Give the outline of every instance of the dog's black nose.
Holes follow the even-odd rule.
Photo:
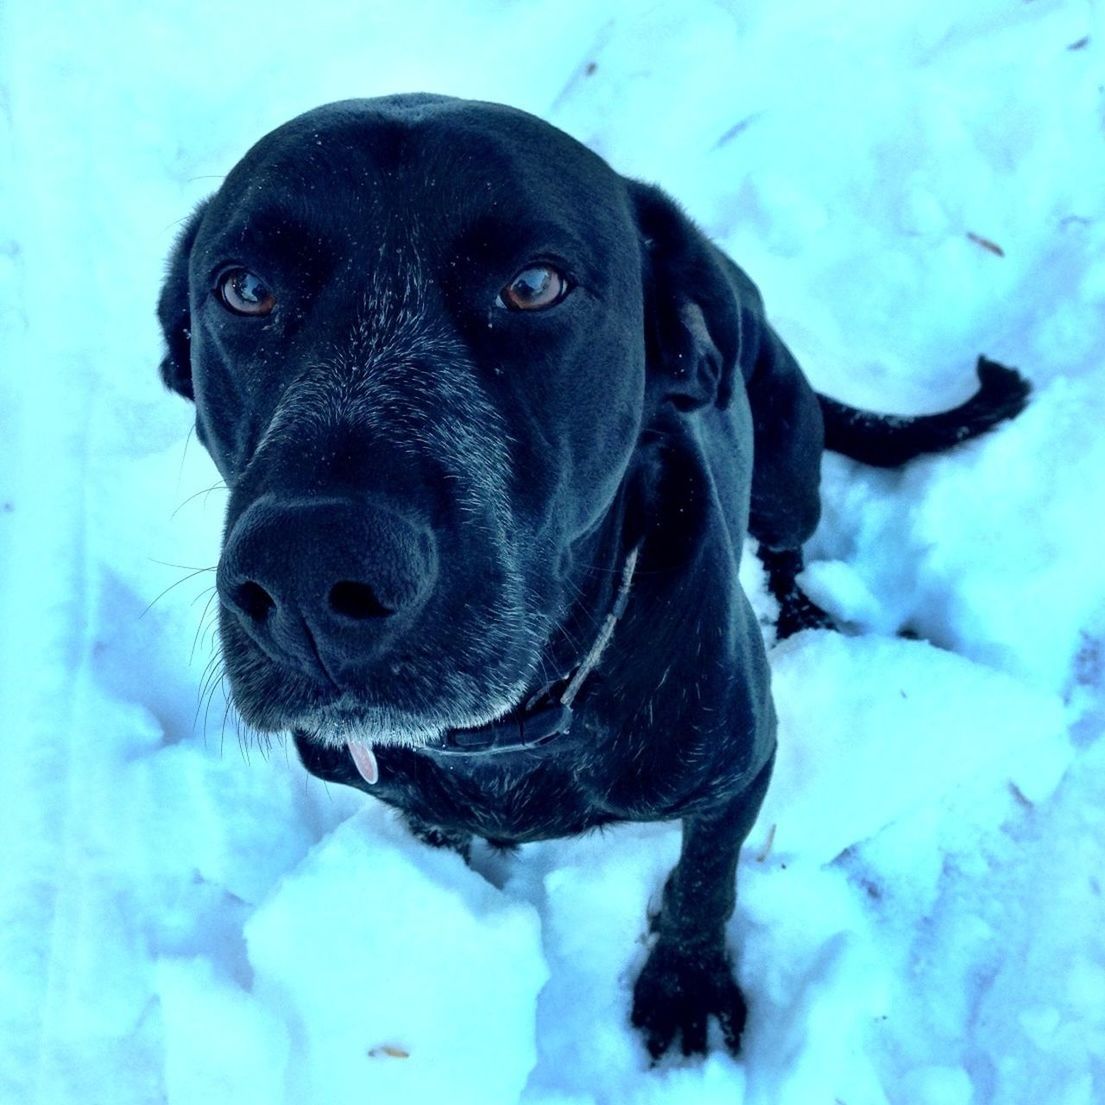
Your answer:
[[[271,658],[341,683],[343,676],[378,659],[409,627],[433,590],[437,575],[436,545],[430,529],[386,504],[364,497],[282,498],[265,494],[242,514],[227,537],[216,578],[221,603]]]

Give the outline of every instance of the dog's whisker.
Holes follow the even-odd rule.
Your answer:
[[[205,666],[200,679],[199,695],[197,699],[197,714],[206,697],[213,693],[213,688],[222,674],[222,656],[216,652],[209,660]]]
[[[234,708],[232,696],[227,695],[220,727],[220,753],[225,743],[226,731],[228,723],[232,717],[235,719],[237,743],[247,765],[249,761],[248,746],[243,743],[240,738],[240,715]]]
[[[217,596],[217,588],[213,584],[211,587],[200,590],[197,594],[191,601],[190,605],[194,607],[200,600],[207,596],[207,601],[201,618],[207,614],[211,601]]]
[[[195,492],[187,497],[174,509],[170,515],[170,519],[174,519],[179,512],[187,505],[201,496],[209,496],[217,490],[229,490],[227,485],[224,481],[220,481],[207,488]]]
[[[189,572],[195,574],[216,571],[218,565],[199,566],[187,565],[164,561],[150,557],[148,561],[161,566]]]
[[[201,675],[197,703],[197,721],[199,711],[206,701],[208,704],[216,686],[223,673],[222,664],[222,656],[217,651],[207,662]]]
[[[139,616],[140,621],[152,609],[155,604],[180,585],[204,573],[214,571],[214,567],[193,569],[188,574],[167,587],[152,600],[147,605],[142,611]]]
[[[221,692],[229,704],[231,700],[228,684],[228,679],[225,658],[219,649],[212,657],[206,670],[203,695],[204,703],[204,734],[210,731],[210,710],[216,694]]]
[[[193,639],[189,659],[190,665],[194,660],[196,651],[205,628],[211,628],[213,621],[217,628],[217,614],[213,619],[209,619],[212,604],[217,598],[217,588],[211,588],[204,607],[201,613]],[[201,593],[193,603],[197,601],[205,592]]]

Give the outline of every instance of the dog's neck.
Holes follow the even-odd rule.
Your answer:
[[[612,606],[587,652],[573,671],[530,696],[523,704],[503,718],[478,728],[448,730],[440,743],[424,750],[434,755],[455,756],[492,755],[541,748],[568,734],[573,720],[573,704],[581,689],[598,664],[626,607],[640,549],[638,544],[627,553],[622,566],[618,588]]]

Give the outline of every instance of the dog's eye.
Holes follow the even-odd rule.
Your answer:
[[[496,304],[507,309],[520,311],[545,309],[559,303],[571,289],[567,277],[550,265],[542,264],[528,267],[517,274],[513,279],[499,294]]]
[[[219,277],[216,288],[219,298],[223,305],[236,314],[252,316],[267,316],[275,307],[275,297],[265,283],[255,274],[244,268],[234,268],[226,271]]]

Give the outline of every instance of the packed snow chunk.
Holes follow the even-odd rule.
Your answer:
[[[283,1023],[245,992],[218,977],[209,959],[197,958],[193,960],[160,960],[155,969],[165,1039],[165,1086],[168,1105],[211,1105],[215,1102],[232,1102],[236,1105],[272,1105],[282,1099],[289,1040]]]
[[[907,626],[930,641],[1059,693],[1077,677],[1078,656],[1093,628],[1105,615],[1105,574],[1100,571],[1099,550],[1105,538],[1105,483],[1098,476],[1105,467],[1105,374],[1099,371],[1082,380],[1055,379],[1035,394],[1021,416],[981,440],[893,472],[875,472],[828,457],[824,470],[824,521],[811,546],[811,563],[805,574],[813,596],[838,617],[886,634]],[[837,570],[817,563],[845,559],[876,601],[857,604],[854,585]]]
[[[956,1067],[931,1065],[914,1069],[906,1074],[902,1082],[901,1100],[916,1105],[971,1105],[973,1094],[972,1082],[964,1069]]]
[[[120,845],[133,852],[132,870],[143,864],[147,876],[143,890],[163,879],[164,901],[153,903],[151,915],[159,922],[168,920],[175,900],[187,914],[196,912],[190,892],[207,883],[250,905],[261,901],[280,877],[307,853],[313,840],[303,809],[303,780],[259,759],[252,766],[236,753],[222,754],[187,743],[165,747],[126,766],[126,791],[132,815]],[[145,842],[156,837],[161,847],[151,850]]]
[[[986,881],[986,898],[964,901],[955,912],[986,910],[983,917],[999,936],[987,949],[990,965],[980,972],[981,955],[972,955],[971,972],[985,983],[970,999],[971,1044],[990,1058],[994,1081],[993,1105],[1016,1105],[1028,1101],[1100,1103],[1105,1082],[1105,947],[1105,905],[1099,881],[1102,828],[1105,823],[1105,741],[1083,752],[1046,808],[1047,819],[1038,816],[998,843],[1003,851],[987,849],[990,873]],[[945,923],[935,933],[941,942],[929,952],[943,961],[959,955],[962,926]]]
[[[538,1004],[539,1062],[529,1085],[527,1100],[544,1101],[536,1092],[545,1088],[593,1093],[599,1100],[618,1099],[626,1080],[638,1077],[649,1061],[640,1039],[629,1023],[633,986],[647,955],[649,913],[658,910],[662,886],[679,855],[681,829],[675,824],[626,824],[565,841],[557,841],[526,850],[506,891],[523,894],[532,870],[552,865],[543,879],[542,915],[545,950],[551,977]]]
[[[745,1100],[745,1072],[742,1064],[730,1058],[715,1044],[712,1051],[704,1058],[669,1060],[663,1066],[652,1068],[627,1087],[624,1094],[614,1094],[600,1101],[625,1105],[736,1105]]]
[[[823,560],[813,562],[800,574],[798,582],[805,593],[814,603],[831,612],[839,621],[849,625],[867,625],[876,624],[879,616],[879,602],[867,586],[860,572],[843,560]]]
[[[286,1099],[341,1105],[371,1101],[448,1102],[452,1105],[515,1101],[535,1060],[535,1000],[547,976],[536,915],[531,906],[513,901],[469,869],[457,854],[428,848],[412,839],[382,806],[373,805],[339,827],[310,854],[247,923],[246,936],[258,1000],[285,1019],[293,1042]]]
[[[841,870],[798,863],[760,865],[757,858],[747,856],[738,875],[740,893],[730,941],[739,954],[739,977],[749,1003],[749,1019],[743,1042],[743,1059],[748,1071],[748,1105],[805,1105],[812,1101],[884,1102],[874,1047],[889,1009],[891,987],[888,959],[871,926],[862,897],[856,894]]]
[[[1006,779],[1038,801],[1054,786],[1070,756],[1061,703],[1055,697],[1028,688],[1009,677],[921,642],[878,638],[850,638],[828,631],[808,631],[782,644],[772,655],[774,693],[779,716],[779,750],[774,780],[749,846],[756,851],[826,862],[920,806],[943,801],[973,778]]]
[[[1100,546],[1105,537],[1105,489],[1099,475],[1105,467],[1105,400],[1100,389],[1105,377],[1100,374],[1094,379],[1075,382],[1054,380],[1007,431],[965,457],[966,463],[949,466],[921,502],[914,519],[917,538],[928,550],[923,566],[922,591],[949,595],[943,616],[927,619],[924,607],[917,611],[916,626],[960,652],[1058,690],[1065,686],[1086,625],[1105,610],[1105,577],[1100,569]],[[962,527],[968,540],[940,541],[940,536]]]

